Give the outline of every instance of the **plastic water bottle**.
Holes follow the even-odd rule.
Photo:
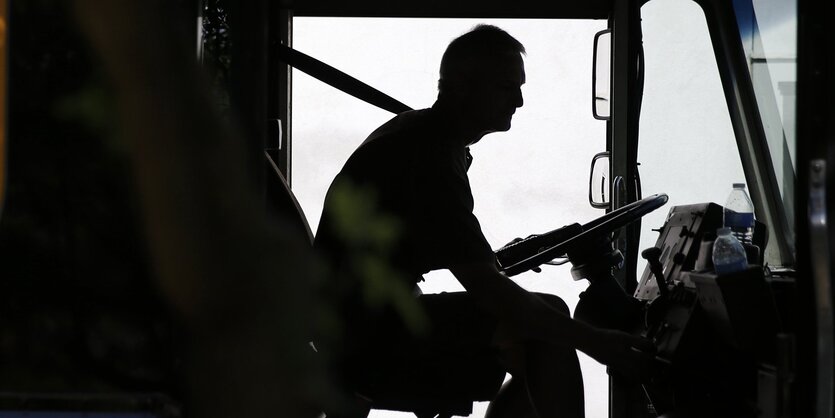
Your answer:
[[[717,237],[713,245],[713,251],[712,258],[715,270],[717,274],[726,274],[747,269],[748,265],[745,250],[741,243],[731,234],[731,230],[727,226],[717,230]]]
[[[723,221],[724,226],[730,228],[732,234],[743,244],[752,244],[754,225],[755,224],[754,209],[752,202],[745,190],[745,183],[733,183],[733,189],[728,197],[724,208]]]

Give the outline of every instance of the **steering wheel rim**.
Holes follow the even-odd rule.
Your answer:
[[[655,194],[617,209],[593,220],[583,225],[582,232],[568,238],[563,241],[521,261],[506,267],[503,271],[506,275],[511,276],[518,274],[539,266],[549,261],[562,256],[579,243],[588,241],[594,237],[602,236],[613,232],[637,220],[667,203],[668,197],[665,193]]]

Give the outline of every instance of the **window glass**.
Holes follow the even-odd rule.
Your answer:
[[[645,217],[642,224],[641,249],[653,246],[659,235],[651,230],[661,228],[671,206],[710,202],[724,205],[734,183],[745,183],[745,178],[704,15],[697,4],[688,0],[657,0],[647,3],[642,9],[642,21],[646,70],[645,89],[641,114],[638,158],[644,197],[656,193],[666,193],[670,196],[667,205]],[[639,275],[643,272],[644,260],[639,258]]]
[[[793,239],[794,211],[794,187],[796,160],[795,121],[797,37],[797,0],[734,0],[734,6],[743,46],[767,140],[770,156],[790,229],[788,239]]]
[[[525,45],[527,82],[523,90],[525,105],[516,112],[510,132],[489,135],[471,149],[475,160],[469,173],[475,199],[476,211],[486,237],[494,249],[515,238],[548,231],[573,222],[584,223],[604,213],[588,205],[588,171],[592,156],[605,149],[605,122],[593,119],[591,101],[592,48],[594,34],[607,26],[605,21],[539,20],[369,19],[298,18],[294,19],[294,47],[352,75],[414,108],[431,107],[437,94],[438,70],[442,53],[450,41],[479,23],[491,23],[505,29]],[[393,116],[294,70],[293,77],[293,188],[312,226],[316,228],[327,188],[350,154],[374,129]],[[530,290],[558,294],[573,308],[588,282],[573,282],[567,265],[517,276],[520,285]],[[604,367],[581,355],[585,383],[587,417],[603,418],[608,416],[608,381]],[[463,290],[447,272],[429,274],[423,285],[424,293]],[[374,411],[371,417],[412,415]],[[477,405],[474,417],[483,416],[486,404]]]

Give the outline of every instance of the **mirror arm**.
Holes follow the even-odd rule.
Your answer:
[[[591,162],[589,180],[588,197],[590,205],[594,208],[599,209],[610,209],[610,201],[606,201],[605,196],[599,203],[594,200],[594,170],[597,160],[610,157],[610,151],[604,151],[596,154],[593,158]],[[601,184],[601,190],[605,190],[602,188],[609,185]]]
[[[627,198],[626,187],[623,176],[616,176],[613,181],[612,186],[611,199],[612,203],[611,207],[615,209],[627,204]]]

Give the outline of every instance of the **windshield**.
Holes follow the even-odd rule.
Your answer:
[[[770,155],[790,230],[788,238],[794,240],[794,211],[793,207],[795,171],[796,164],[795,115],[797,39],[797,0],[734,0],[734,7],[741,38],[747,61],[749,70],[766,136]]]

